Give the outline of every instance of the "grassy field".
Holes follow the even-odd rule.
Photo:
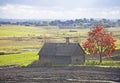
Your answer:
[[[87,31],[89,30],[75,30],[75,32],[71,32],[70,30],[64,29],[65,30],[61,29],[53,29],[55,28],[51,29],[53,28],[49,29],[44,29],[40,27],[26,26],[19,26],[7,25],[3,25],[1,26],[0,27],[0,51],[4,51],[5,53],[5,51],[9,52],[14,51],[20,51],[20,49],[25,48],[36,48],[40,49],[41,47],[44,43],[45,42],[65,42],[65,38],[64,37],[70,36],[70,37],[74,36],[72,37],[77,36],[85,36],[87,35]],[[75,41],[81,40],[80,39],[76,39],[75,40]],[[71,43],[73,40],[74,42],[74,39],[71,39]],[[43,39],[38,39],[38,37],[42,38]],[[81,38],[82,41],[84,39],[82,38]],[[32,38],[35,37],[37,38]],[[55,38],[57,39],[54,39]]]
[[[48,36],[52,37],[51,36],[57,37],[55,36],[59,37],[58,36],[60,37],[63,36],[67,36],[71,35],[69,36],[74,35],[72,36],[77,35],[78,37],[78,34],[84,35],[89,30],[77,30],[77,32],[70,32],[70,30],[66,29],[62,30],[64,29],[53,29],[55,28],[51,29],[53,28],[49,29],[45,29],[42,27],[27,26],[22,26],[8,25],[4,25],[0,26],[0,36],[3,37],[16,37],[31,36],[39,36],[46,37],[44,36],[50,37]]]
[[[27,66],[33,62],[33,61],[38,60],[39,56],[38,57],[37,52],[23,52],[21,53],[15,54],[11,54],[1,55],[0,58],[0,66]],[[99,64],[99,60],[86,60],[85,64],[83,65],[74,65],[68,64],[70,65],[65,65],[61,64],[56,66],[95,66],[110,67],[120,67],[120,61],[115,61],[107,60],[103,60],[102,64]]]
[[[78,38],[71,38],[70,41],[73,42],[77,42],[81,43],[85,41],[87,36],[87,31],[88,33],[89,29],[74,29],[76,30],[68,29],[58,29],[58,27],[51,28],[53,27],[49,26],[50,29],[43,29],[47,27],[41,27],[27,26],[23,26],[7,25],[3,25],[1,26],[0,27],[0,53],[5,53],[4,55],[0,54],[0,66],[11,65],[18,65],[25,66],[29,64],[33,61],[38,59],[38,54],[37,56],[38,51],[34,52],[25,52],[21,50],[24,49],[40,49],[45,42],[65,42],[65,37],[69,36],[70,37],[80,37]],[[119,34],[120,29],[118,28],[112,28],[108,30],[113,32],[113,35],[117,41],[116,43],[117,49],[120,49],[120,32]],[[112,63],[108,61],[107,64],[117,65],[120,66],[120,65],[117,64],[120,62],[114,62]],[[88,65],[96,63],[98,63],[93,61],[94,62],[85,63]],[[106,65],[106,61],[105,63],[102,65]],[[16,53],[21,53],[19,54],[14,54]]]
[[[70,39],[72,43],[73,42],[79,42],[81,43],[85,41],[87,36],[87,31],[88,33],[89,29],[78,29],[80,30],[76,29],[75,30],[65,29],[53,29],[55,28],[48,29],[44,29],[41,27],[26,26],[22,26],[8,25],[4,25],[0,26],[0,51],[3,50],[1,51],[5,51],[7,50],[8,52],[10,47],[11,49],[9,50],[15,49],[20,50],[18,49],[25,48],[40,48],[43,44],[45,42],[65,42],[65,38],[63,38],[68,36],[71,37],[80,37],[78,38],[74,38]],[[120,29],[118,28],[112,28],[108,30],[113,32],[113,35],[117,41],[116,44],[118,50],[120,47],[120,32],[119,34]],[[38,36],[39,37],[44,38],[42,39],[37,39]],[[59,38],[57,39],[50,39],[52,38]],[[32,37],[36,37],[36,38],[32,38]]]
[[[37,52],[24,52],[19,54],[15,54],[1,55],[0,58],[0,66],[6,66],[10,65],[19,66],[26,66],[32,62],[32,61],[37,60],[38,60],[38,57]]]
[[[110,67],[120,67],[120,61],[116,61],[108,60],[103,60],[102,64],[99,64],[99,60],[86,60],[86,61],[85,65],[88,66],[97,66]]]
[[[41,30],[40,28],[29,27],[23,26],[17,26],[9,25],[5,26],[7,25],[4,25],[0,26],[0,36],[3,37],[10,37],[23,36],[38,36],[39,34],[39,36],[44,33],[45,33],[45,30]]]

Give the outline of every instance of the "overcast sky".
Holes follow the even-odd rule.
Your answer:
[[[116,19],[120,19],[120,0],[0,0],[0,18],[4,18],[19,19],[71,19],[88,18],[101,18]]]

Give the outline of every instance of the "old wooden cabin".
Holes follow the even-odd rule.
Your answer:
[[[66,42],[64,43],[45,43],[41,49],[38,54],[39,54],[39,58],[41,62],[48,62],[54,64],[83,64],[85,61],[85,53],[82,48],[79,44],[80,43],[71,43],[69,42],[69,38],[66,38]]]

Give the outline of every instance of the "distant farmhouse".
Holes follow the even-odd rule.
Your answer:
[[[39,52],[39,57],[40,61],[44,62],[48,62],[54,64],[83,64],[85,61],[85,53],[82,48],[79,44],[80,43],[71,43],[69,42],[69,38],[66,38],[66,43],[45,43]]]

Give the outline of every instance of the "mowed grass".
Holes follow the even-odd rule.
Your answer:
[[[0,58],[0,66],[9,66],[13,65],[18,66],[25,66],[29,65],[32,61],[37,60],[38,60],[38,57],[37,52],[23,52],[19,54],[15,54],[1,55]]]

